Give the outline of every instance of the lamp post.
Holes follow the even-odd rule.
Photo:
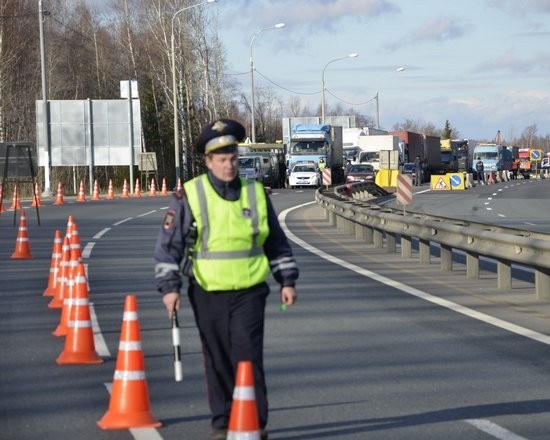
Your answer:
[[[172,75],[173,108],[174,116],[174,139],[175,161],[176,183],[177,185],[177,180],[180,176],[179,140],[178,112],[177,97],[176,69],[175,54],[175,46],[174,23],[175,18],[180,12],[209,3],[217,2],[217,0],[206,0],[199,3],[182,8],[176,11],[173,15],[171,23],[171,41]],[[185,148],[184,144],[184,156],[186,156]]]
[[[254,33],[251,39],[250,44],[250,66],[251,88],[251,139],[252,143],[256,143],[255,128],[255,122],[254,118],[255,110],[254,85],[254,77],[253,48],[253,44],[255,39],[257,35],[264,31],[272,29],[279,29],[285,27],[286,23],[278,23],[273,26],[268,27],[261,29]]]
[[[331,63],[349,58],[354,58],[358,56],[358,53],[351,53],[349,55],[331,60],[324,67],[322,73],[322,99],[321,103],[322,121],[323,125],[325,122],[325,73],[326,69]]]
[[[376,99],[376,104],[377,124],[377,129],[381,128],[380,127],[380,121],[379,102],[379,94],[378,91],[373,99]],[[397,72],[402,72],[407,69],[406,68],[402,66],[399,67],[394,70]]]

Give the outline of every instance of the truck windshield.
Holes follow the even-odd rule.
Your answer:
[[[252,158],[239,158],[239,167],[244,168],[254,168],[254,159]]]
[[[309,155],[326,154],[327,148],[325,142],[321,141],[300,141],[291,143],[290,153],[294,155]]]
[[[362,152],[360,155],[360,162],[364,162],[377,161],[379,160],[379,153],[377,152]]]
[[[482,161],[485,160],[498,160],[499,156],[497,151],[490,151],[488,152],[476,152],[474,156],[477,160],[478,156]]]

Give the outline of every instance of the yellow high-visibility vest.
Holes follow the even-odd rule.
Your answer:
[[[208,179],[208,175],[204,174],[185,183],[184,186],[192,213],[197,225],[197,241],[190,253],[193,266],[193,273],[199,285],[206,291],[229,291],[249,288],[266,280],[270,272],[269,262],[263,251],[263,245],[269,233],[266,193],[261,183],[241,178],[241,197],[235,201],[228,201],[219,196]]]

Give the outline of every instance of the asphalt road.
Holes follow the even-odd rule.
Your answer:
[[[272,198],[291,236],[301,272],[298,305],[281,313],[275,285],[267,307],[266,362],[271,409],[269,426],[271,439],[547,439],[550,435],[548,424],[550,379],[548,375],[550,348],[544,334],[550,319],[550,307],[535,301],[529,284],[521,282],[508,292],[497,292],[489,273],[477,282],[467,282],[458,267],[454,274],[441,274],[436,263],[426,267],[359,243],[328,225],[322,213],[313,203],[313,191],[277,190]],[[76,203],[40,208],[41,227],[32,211],[27,209],[32,260],[10,260],[17,232],[8,213],[0,217],[0,415],[0,439],[202,439],[210,432],[198,334],[186,301],[181,316],[184,381],[174,383],[169,323],[154,285],[152,252],[156,234],[168,203],[165,197],[137,199]],[[63,349],[63,340],[51,335],[59,321],[59,311],[47,308],[49,299],[42,296],[47,280],[55,229],[64,231],[69,214],[75,218],[87,256],[90,296],[99,327],[95,345],[106,362],[91,366],[59,366],[54,361]],[[112,382],[126,294],[138,296],[139,315],[152,413],[164,423],[159,430],[103,431],[95,425],[108,408],[109,394],[104,384]],[[453,206],[440,193],[436,205]],[[469,193],[480,203],[480,193]],[[518,329],[533,329],[525,336]]]

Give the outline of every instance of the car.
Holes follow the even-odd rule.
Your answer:
[[[320,174],[318,168],[313,164],[299,164],[294,165],[290,172],[288,180],[289,182],[289,188],[304,187],[320,187]]]
[[[375,173],[374,168],[371,164],[353,164],[349,166],[346,172],[346,183],[356,182],[361,181],[373,181],[375,177]]]

